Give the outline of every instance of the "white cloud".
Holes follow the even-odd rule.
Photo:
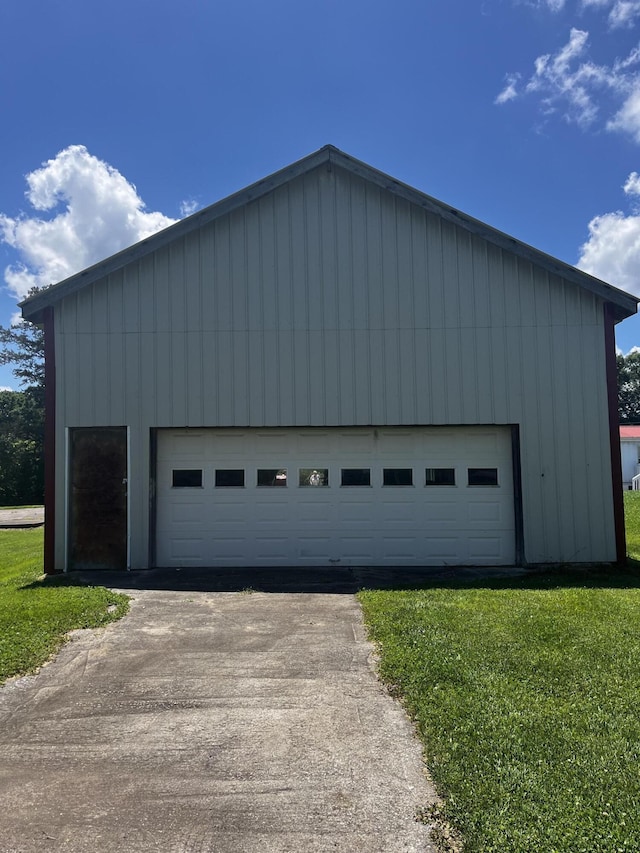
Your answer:
[[[624,102],[622,106],[613,117],[608,121],[606,126],[609,131],[621,131],[633,137],[636,142],[640,143],[640,83],[636,82],[634,88]]]
[[[640,3],[635,0],[618,0],[613,6],[609,15],[609,24],[612,29],[623,27],[632,27],[634,19],[640,15]]]
[[[0,213],[0,239],[17,251],[20,261],[5,270],[5,280],[10,291],[18,298],[23,298],[31,287],[47,285],[62,280],[84,268],[176,222],[159,212],[148,212],[135,187],[110,165],[92,155],[81,145],[71,145],[26,177],[28,187],[26,198],[35,211],[51,211],[54,215],[49,219],[23,214],[15,218]]]
[[[200,203],[193,199],[184,199],[180,204],[179,208],[181,217],[186,217],[194,213],[200,208]]]
[[[541,55],[534,62],[534,72],[523,87],[518,91],[515,85],[519,75],[512,74],[507,77],[507,85],[497,97],[494,103],[503,104],[517,97],[536,94],[540,97],[540,105],[545,114],[560,112],[567,121],[573,122],[584,128],[591,126],[597,121],[601,112],[609,112],[611,116],[603,122],[608,130],[629,133],[640,143],[640,80],[637,74],[637,67],[640,63],[640,46],[636,47],[625,56],[614,60],[610,65],[594,63],[588,56],[589,32],[572,27],[567,43],[554,53]]]
[[[505,88],[499,93],[494,102],[497,104],[502,104],[514,99],[518,96],[517,85],[520,78],[520,75],[516,73],[507,75]]]
[[[629,215],[625,215],[621,210],[594,217],[588,225],[590,239],[582,246],[578,266],[583,270],[614,285],[640,296],[640,213],[634,211]],[[636,172],[631,172],[623,188],[628,197],[640,195],[640,175]]]
[[[640,195],[640,175],[634,171],[629,176],[627,180],[623,186],[623,191],[628,195]]]
[[[611,29],[623,27],[629,27],[633,25],[634,19],[640,15],[640,0],[582,0],[582,4],[583,8],[608,9],[608,22]]]

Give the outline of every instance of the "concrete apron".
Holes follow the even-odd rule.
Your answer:
[[[359,606],[352,595],[136,590],[128,617],[99,631],[75,632],[70,643],[37,676],[20,679],[0,689],[0,841],[4,853],[161,850],[165,853],[259,851],[327,851],[356,852],[433,851],[428,827],[414,820],[416,811],[434,802],[434,792],[424,773],[420,746],[400,705],[389,697],[374,675],[372,648],[365,638]]]

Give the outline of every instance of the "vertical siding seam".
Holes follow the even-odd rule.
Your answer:
[[[459,231],[457,226],[452,225],[454,253],[453,254],[454,263],[453,266],[453,272],[457,297],[457,315],[456,324],[458,348],[458,354],[461,356],[457,359],[456,382],[458,387],[454,390],[454,394],[458,394],[462,399],[458,407],[458,416],[464,418],[464,382],[462,370],[461,346],[462,344],[462,318],[461,314],[462,304],[461,281],[459,257],[460,250]],[[447,391],[450,395],[451,389],[447,385]]]
[[[357,401],[357,382],[355,349],[356,323],[355,269],[354,237],[353,233],[354,211],[353,205],[354,181],[353,177],[349,175],[348,182],[347,212],[348,234],[346,243],[349,256],[348,272],[349,280],[350,312],[350,327],[348,331],[349,351],[349,365],[352,383],[349,421],[354,424],[358,422]]]
[[[584,416],[585,412],[584,401],[584,390],[580,384],[579,391],[580,397],[579,408],[581,416],[576,419],[578,422],[576,431],[579,437],[578,442],[578,447],[586,447],[586,435],[584,425]],[[580,532],[577,527],[578,521],[576,516],[575,501],[571,504],[573,513],[574,547],[578,550],[580,539]],[[587,503],[587,518],[589,517],[588,513],[589,501],[588,495],[585,495]],[[582,459],[581,462],[584,466],[588,464],[588,460]],[[587,525],[590,540],[590,532],[591,525]],[[579,334],[580,342],[583,337]],[[575,442],[572,443],[575,448]],[[591,546],[591,540],[588,545]]]
[[[428,364],[424,365],[425,374],[428,378],[427,386],[429,422],[433,424],[435,411],[435,404],[433,390],[432,363],[432,345],[433,307],[431,294],[433,286],[431,265],[430,236],[433,218],[429,213],[424,213],[422,231],[424,243],[424,258],[425,264],[422,285],[425,289],[425,307],[426,315],[424,319],[425,339],[424,353],[428,360]],[[416,373],[416,385],[417,383],[417,371]],[[437,286],[442,283],[438,281]]]
[[[587,397],[599,397],[599,394],[594,394],[591,388],[587,389],[587,383],[591,384],[594,378],[591,372],[588,378],[583,370],[581,377],[582,422],[586,425],[588,422],[590,429],[593,429],[593,420],[587,404]],[[594,550],[594,540],[595,526],[592,521],[593,515],[594,503],[590,488],[586,488],[586,501],[587,517],[591,521],[588,525],[589,545],[589,554],[593,556]],[[587,475],[590,480],[593,468],[593,462],[587,453]],[[586,448],[589,447],[586,434],[583,446]],[[579,364],[584,364],[589,360],[586,358],[582,358]],[[581,339],[584,347],[584,335],[581,333]],[[593,301],[594,297],[590,294],[589,301]],[[590,355],[594,354],[590,347]],[[599,390],[601,385],[597,385]],[[589,321],[588,326],[592,325]],[[599,482],[603,482],[601,478]]]
[[[338,215],[337,197],[338,193],[338,179],[335,171],[331,172],[333,194],[332,201],[333,235],[333,242],[334,246],[333,257],[332,286],[334,293],[334,335],[336,359],[335,367],[336,373],[336,386],[335,390],[336,414],[339,424],[343,422],[343,412],[342,397],[343,387],[341,365],[341,348],[340,333],[341,325],[340,321],[339,274],[338,270],[339,262]]]
[[[305,407],[306,411],[305,424],[311,424],[310,370],[311,347],[310,343],[311,329],[310,297],[311,277],[309,267],[309,226],[308,207],[307,180],[305,175],[301,184],[303,231],[303,257],[304,291],[305,303],[304,307],[305,325],[304,346],[306,350],[305,359],[306,386],[305,391]]]
[[[559,420],[560,414],[557,400],[559,392],[560,384],[558,375],[559,371],[556,365],[562,365],[562,373],[563,371],[562,383],[566,389],[567,381],[565,359],[557,359],[555,353],[557,346],[556,335],[551,333],[551,357],[553,366],[554,380],[552,393],[553,415],[554,453],[556,461],[559,457],[559,453],[558,440],[561,433]],[[561,508],[561,498],[560,479],[558,467],[556,465],[555,490],[555,506]],[[557,515],[558,531],[557,536],[558,548],[558,552],[561,553],[563,549],[563,539],[560,528],[561,520],[561,516],[558,511]],[[549,326],[550,332],[553,333],[553,326]],[[572,482],[567,487],[572,490]],[[575,533],[574,535],[574,545],[575,543]]]
[[[273,268],[274,282],[274,303],[275,307],[274,326],[274,352],[276,360],[274,367],[274,376],[277,405],[277,415],[278,423],[282,423],[281,379],[280,357],[280,308],[281,304],[280,295],[280,265],[281,249],[278,237],[278,211],[277,196],[274,192],[272,199],[273,211],[272,224],[273,232],[272,236],[274,247]]]
[[[473,421],[478,424],[480,420],[479,379],[480,369],[478,355],[479,350],[478,347],[479,338],[478,329],[478,320],[479,316],[478,305],[478,287],[477,268],[474,244],[474,240],[471,235],[467,235],[466,240],[468,247],[469,254],[472,294],[471,306],[472,312],[472,325],[474,350],[476,357],[473,361],[472,369]],[[465,333],[461,331],[461,348],[460,353],[464,352],[464,348],[462,344]],[[461,371],[464,372],[461,360]]]
[[[109,414],[108,419],[109,424],[113,424],[113,414],[114,410],[113,399],[112,360],[112,347],[111,322],[110,311],[112,302],[110,277],[107,277],[106,288],[106,309],[107,313],[106,320],[106,373],[107,371],[105,392],[106,398],[106,410]]]
[[[244,266],[245,308],[245,329],[246,333],[245,350],[246,354],[245,369],[245,384],[246,404],[245,408],[247,424],[251,423],[251,333],[251,310],[250,306],[251,292],[250,270],[249,259],[249,228],[247,220],[247,209],[244,205],[242,222],[243,226]]]
[[[443,226],[443,220],[439,217],[437,218],[438,228],[438,234],[440,253],[440,268],[442,303],[442,313],[441,328],[442,342],[446,351],[446,334],[447,326],[446,295],[447,283],[445,279],[444,239]],[[442,398],[444,405],[444,423],[450,423],[449,402],[449,369],[448,360],[445,356],[442,352]]]
[[[290,318],[290,325],[287,357],[290,361],[290,384],[288,389],[291,424],[297,423],[296,394],[293,341],[296,324],[296,315],[294,293],[293,229],[292,222],[292,205],[290,188],[288,189],[287,206],[287,232],[289,236],[288,243],[287,262],[289,274],[288,289],[288,295]]]
[[[260,315],[261,319],[260,330],[261,368],[262,374],[259,393],[261,406],[260,413],[260,425],[264,427],[265,421],[266,391],[265,387],[267,374],[266,365],[265,339],[266,323],[264,303],[264,264],[263,241],[264,237],[263,226],[263,218],[260,211],[266,202],[262,199],[257,203],[259,204],[258,229],[258,285],[260,304]]]
[[[484,248],[483,256],[483,260],[485,268],[486,296],[486,327],[488,331],[487,338],[488,351],[487,353],[488,361],[486,374],[488,382],[488,395],[490,418],[491,423],[497,423],[496,410],[496,401],[495,396],[496,392],[493,374],[494,356],[494,334],[492,334],[491,302],[492,282],[488,250],[486,244],[483,244]]]
[[[204,424],[205,419],[204,415],[205,407],[204,399],[205,389],[204,356],[204,295],[203,291],[204,287],[202,264],[203,259],[202,242],[202,228],[198,228],[198,261],[197,265],[198,285],[198,309],[199,313],[198,324],[198,344],[199,350],[198,357],[199,365],[200,387],[198,411],[200,425]]]
[[[228,280],[226,284],[228,292],[230,321],[229,352],[228,356],[229,360],[229,369],[232,380],[230,384],[230,398],[228,402],[228,409],[235,424],[237,416],[236,403],[236,389],[237,385],[235,372],[237,359],[235,353],[237,337],[237,328],[235,312],[235,302],[233,296],[233,291],[236,284],[234,276],[234,260],[232,246],[232,237],[233,223],[231,215],[227,215],[228,226],[227,231]]]
[[[182,338],[180,347],[182,364],[181,369],[184,391],[182,399],[183,406],[182,419],[182,425],[187,426],[189,419],[189,379],[187,335],[190,334],[190,324],[188,308],[188,296],[189,284],[187,274],[188,266],[187,262],[188,248],[187,237],[183,237],[181,242],[182,244],[182,260],[181,267],[183,298],[183,315],[184,319],[183,328],[180,333]]]
[[[410,418],[414,424],[418,422],[417,413],[417,366],[416,362],[417,350],[416,315],[417,317],[416,294],[415,246],[414,243],[414,217],[415,213],[413,205],[409,206],[409,266],[411,286],[411,314],[413,319],[411,326],[412,355],[411,398]]]
[[[549,538],[548,510],[549,506],[546,496],[548,477],[548,460],[543,439],[543,426],[541,422],[541,413],[540,406],[536,405],[537,456],[540,462],[540,481],[541,515],[543,540],[548,548]],[[534,370],[534,385],[537,402],[542,399],[541,395],[540,364],[538,356],[529,367]],[[538,324],[538,315],[537,306],[534,298],[534,318],[535,328],[532,338],[537,349],[539,346],[541,330]],[[530,286],[534,286],[533,277]]]
[[[381,289],[381,309],[382,315],[380,325],[381,355],[381,393],[380,410],[384,415],[385,422],[388,422],[387,402],[386,375],[387,366],[386,347],[386,337],[385,335],[386,323],[384,315],[385,307],[385,282],[384,278],[385,264],[384,230],[383,223],[383,190],[379,188],[377,193],[378,203],[378,218],[380,251]]]
[[[320,333],[321,351],[324,351],[324,347],[326,343],[325,330],[325,326],[326,320],[325,316],[324,295],[325,281],[324,276],[324,232],[322,218],[322,189],[319,185],[317,199],[318,235],[319,252],[318,256],[319,268],[319,284],[321,292],[321,297],[319,301],[320,321]],[[322,424],[326,424],[326,366],[323,358],[320,359],[321,381],[321,398],[323,407],[321,420]]]
[[[90,355],[91,369],[91,409],[92,423],[97,424],[96,397],[97,387],[96,364],[95,352],[92,350]],[[95,282],[90,287],[89,291],[90,309],[88,313],[91,321],[91,337],[87,340],[91,341],[95,330],[95,310],[94,306]]]
[[[400,265],[399,261],[400,247],[400,242],[398,238],[399,221],[400,217],[398,208],[400,204],[398,199],[394,194],[393,201],[394,218],[395,226],[394,230],[395,252],[395,291],[394,298],[396,315],[395,328],[395,337],[394,344],[396,365],[399,374],[402,369],[401,351],[400,338],[401,334],[400,283]],[[397,411],[393,420],[398,423],[404,423],[403,381],[401,380],[397,382]],[[387,419],[389,422],[389,415]]]
[[[366,184],[362,186],[362,204],[364,249],[363,266],[364,288],[364,314],[363,318],[366,322],[364,332],[370,342],[371,332],[371,311],[369,287],[370,283],[370,268],[369,231],[367,193],[368,188]],[[366,409],[366,423],[372,423],[372,413],[372,379],[370,343],[367,354]],[[365,340],[363,339],[362,343],[364,348]],[[356,383],[359,378],[356,374]],[[358,423],[363,423],[361,418]]]
[[[213,370],[213,374],[215,377],[215,386],[213,390],[213,394],[215,401],[215,415],[216,425],[220,425],[221,421],[220,412],[220,371],[221,367],[220,352],[220,339],[221,331],[219,321],[219,282],[217,266],[217,239],[218,223],[214,222],[210,233],[212,276],[212,292],[210,301],[213,311],[212,324],[212,328],[214,336],[213,345],[213,351],[215,362]]]

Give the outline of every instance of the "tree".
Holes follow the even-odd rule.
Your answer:
[[[43,388],[31,387],[23,391],[0,391],[0,506],[42,503],[44,495],[44,421]]]
[[[0,326],[0,364],[13,364],[13,374],[25,388],[20,391],[0,391],[0,506],[41,503],[44,496],[44,333],[42,328],[28,322],[18,322],[7,328]]]
[[[618,392],[618,404],[620,423],[640,423],[640,351],[632,351],[626,356],[618,353],[617,358]]]
[[[12,372],[19,380],[21,384],[30,387],[44,388],[44,333],[42,328],[28,322],[21,322],[6,328],[0,325],[0,364],[10,364],[15,365]]]

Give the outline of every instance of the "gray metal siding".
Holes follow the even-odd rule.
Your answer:
[[[599,298],[342,169],[323,166],[65,298],[56,308],[58,375],[58,471],[64,471],[64,426],[129,425],[132,445],[131,473],[132,565],[146,565],[148,510],[148,436],[150,427],[467,424],[520,424],[526,559],[532,561],[615,559],[607,419],[602,303]]]

